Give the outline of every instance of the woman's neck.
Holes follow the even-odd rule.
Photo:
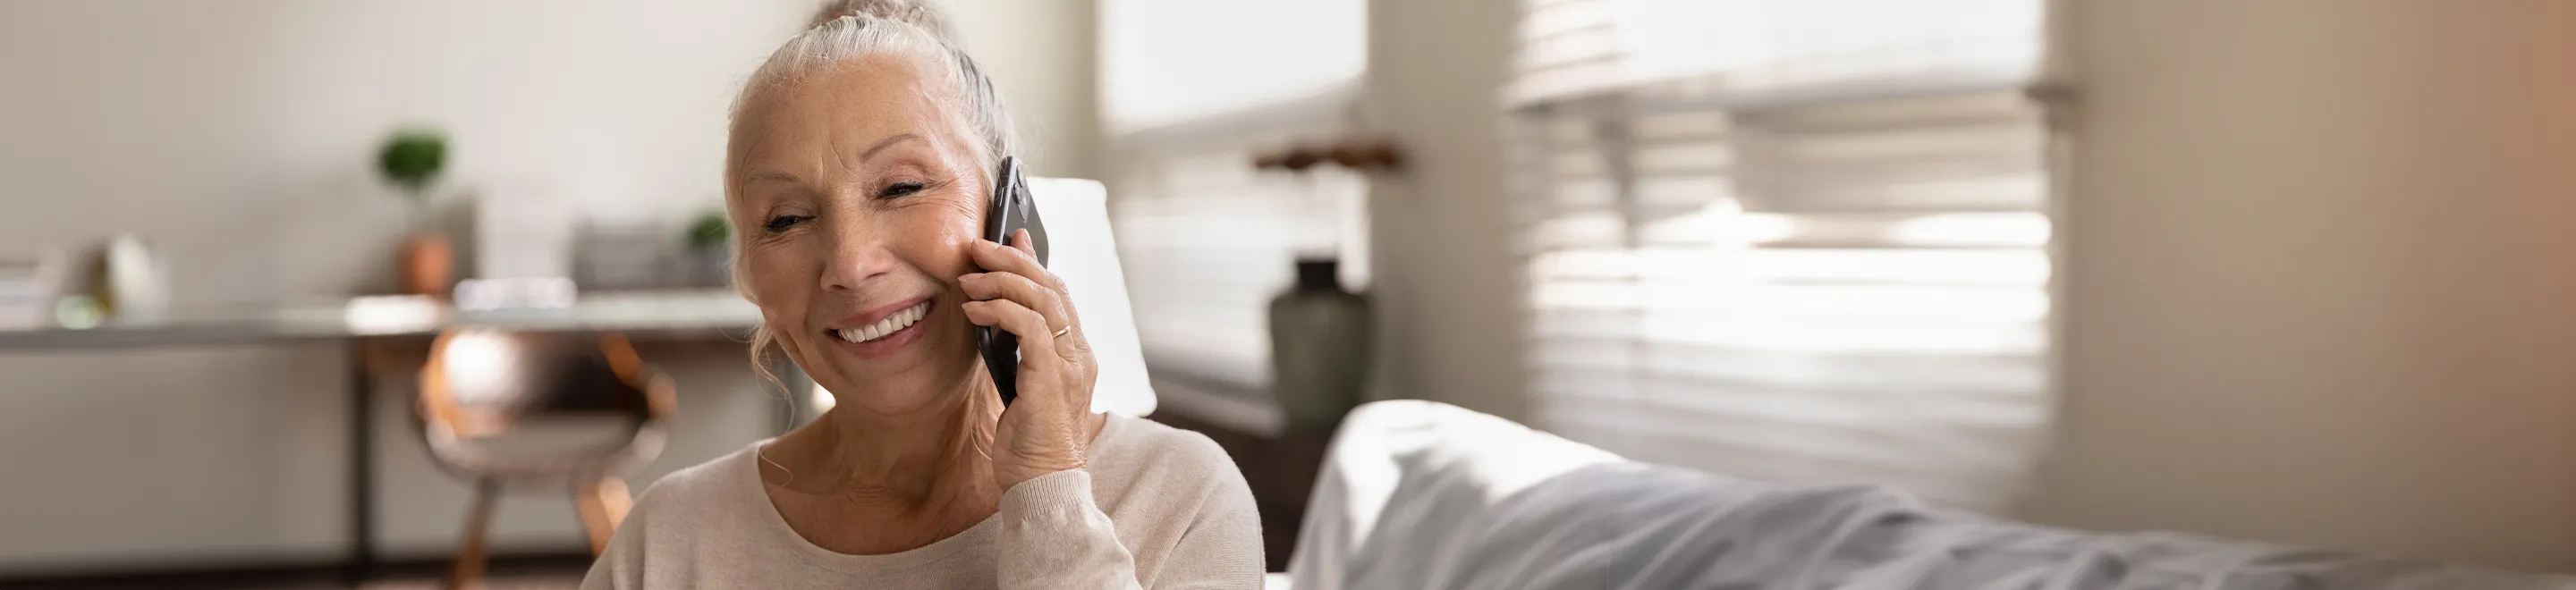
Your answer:
[[[779,489],[805,495],[843,497],[860,506],[919,516],[931,513],[958,511],[990,513],[979,508],[999,506],[990,466],[994,430],[1002,409],[988,383],[976,392],[980,379],[971,379],[958,391],[940,398],[950,402],[905,415],[871,414],[849,404],[841,405],[758,451],[763,454],[763,479]]]

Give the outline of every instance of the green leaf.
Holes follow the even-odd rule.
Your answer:
[[[446,137],[436,130],[417,129],[400,131],[387,140],[378,157],[379,172],[390,182],[400,187],[412,198],[419,200],[441,171],[447,156]]]
[[[719,211],[705,213],[696,219],[688,228],[688,243],[690,247],[701,249],[714,249],[723,247],[730,234],[729,223],[724,213]]]

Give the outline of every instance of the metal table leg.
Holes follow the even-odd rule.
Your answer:
[[[375,532],[375,444],[374,421],[375,393],[364,340],[352,339],[346,343],[349,363],[349,389],[351,409],[349,429],[350,469],[348,507],[350,553],[346,579],[353,588],[373,575],[377,557],[374,544]]]

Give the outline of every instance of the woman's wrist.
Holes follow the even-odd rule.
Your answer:
[[[1079,506],[1089,502],[1090,484],[1089,472],[1081,469],[1067,469],[1044,474],[1005,488],[1001,496],[999,509],[1012,522],[1033,524],[1072,516]]]
[[[1069,462],[1056,462],[1034,463],[1015,461],[997,463],[994,467],[997,485],[1006,493],[1023,483],[1065,471],[1077,471],[1085,467],[1086,463],[1077,459]]]

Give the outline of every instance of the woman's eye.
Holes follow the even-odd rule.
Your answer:
[[[766,230],[773,233],[783,231],[812,218],[810,216],[794,215],[780,215],[770,218],[764,225]]]
[[[895,198],[915,194],[925,189],[924,183],[916,182],[900,182],[889,185],[880,193],[879,198]]]

